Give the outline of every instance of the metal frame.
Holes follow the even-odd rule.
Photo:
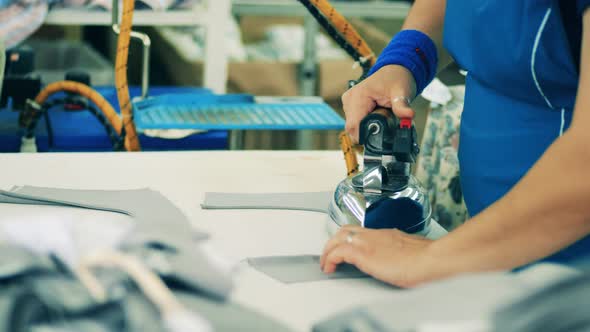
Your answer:
[[[311,15],[306,15],[304,19],[304,27],[305,31],[304,42],[304,59],[300,67],[299,74],[299,91],[302,96],[313,96],[317,95],[317,78],[319,74],[317,63],[318,63],[316,46],[315,44],[316,36],[319,31],[319,25]],[[311,150],[313,147],[313,132],[308,130],[302,130],[297,132],[297,147],[301,150]]]
[[[226,87],[228,76],[228,65],[229,61],[224,40],[225,40],[226,31],[225,29],[229,24],[231,16],[231,0],[207,0],[207,7],[206,42],[205,51],[205,59],[204,78],[205,86],[210,89],[219,94],[226,93]]]
[[[205,25],[207,22],[207,16],[206,9],[202,6],[198,6],[194,9],[190,10],[173,10],[164,12],[148,11],[138,11],[134,13],[134,26],[178,26]],[[50,10],[44,22],[45,25],[75,26],[79,25],[92,26],[107,26],[111,24],[111,13],[102,11],[78,9],[58,8]]]

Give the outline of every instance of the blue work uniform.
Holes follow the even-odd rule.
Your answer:
[[[460,66],[468,71],[466,82],[466,94],[461,126],[459,154],[462,186],[465,199],[470,215],[474,216],[506,194],[527,172],[538,160],[546,150],[571,124],[579,76],[577,64],[572,53],[565,30],[559,0],[447,0],[444,36],[444,45]],[[590,253],[590,237],[586,237],[546,260],[565,263]],[[539,181],[537,190],[544,190],[556,196],[561,195],[547,183]],[[569,174],[555,173],[554,177],[565,177]]]

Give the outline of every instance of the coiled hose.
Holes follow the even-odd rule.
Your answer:
[[[35,99],[35,102],[39,105],[43,105],[50,96],[58,92],[64,91],[76,94],[87,98],[100,109],[109,123],[120,136],[123,126],[121,120],[110,103],[99,93],[97,91],[82,83],[71,81],[59,81],[48,85],[39,93]]]
[[[53,107],[61,104],[65,104],[66,100],[47,101],[53,94],[64,91],[84,97],[90,100],[92,104],[87,106],[88,109],[104,127],[115,151],[119,151],[124,148],[125,130],[121,120],[110,103],[98,92],[85,84],[73,81],[59,81],[48,85],[36,96],[34,103],[30,103],[25,111],[20,118],[21,124],[25,129],[25,137],[30,138],[34,137],[34,132],[39,120],[43,115],[47,116],[46,112]],[[52,139],[52,135],[50,135],[50,146]]]

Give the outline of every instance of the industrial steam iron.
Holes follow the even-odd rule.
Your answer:
[[[360,122],[359,143],[364,146],[363,169],[339,183],[333,195],[329,208],[328,230],[332,235],[343,225],[359,225],[367,228],[380,229],[398,229],[407,233],[422,235],[428,234],[430,223],[431,207],[426,191],[411,173],[411,166],[416,160],[419,150],[416,131],[410,119],[398,119],[390,110],[381,108],[371,113]]]

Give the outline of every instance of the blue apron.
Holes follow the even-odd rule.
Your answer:
[[[464,111],[462,118],[459,154],[462,186],[469,213],[474,216],[503,196],[516,184],[569,125],[571,121],[578,81],[578,73],[573,61],[557,0],[447,0],[444,36],[444,44],[459,65],[468,71]],[[586,254],[590,253],[590,236],[547,259],[552,261],[567,262]],[[540,182],[537,189],[552,192],[553,188]]]

